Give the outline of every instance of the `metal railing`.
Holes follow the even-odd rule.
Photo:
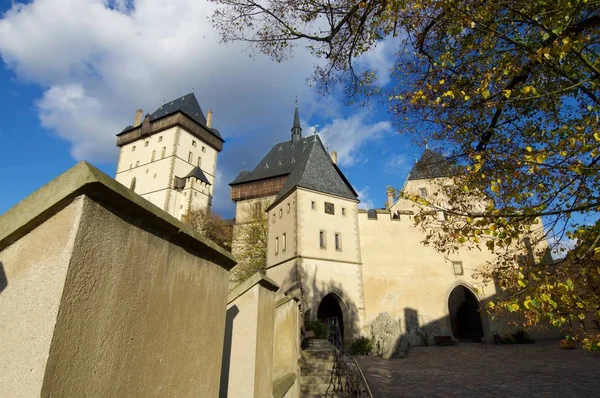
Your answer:
[[[344,393],[352,397],[367,398],[374,398],[366,380],[356,360],[344,350],[342,336],[339,324],[337,318],[327,318],[325,321],[327,340],[336,348],[334,356],[334,366],[328,392]]]

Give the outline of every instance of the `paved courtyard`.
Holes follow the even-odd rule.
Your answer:
[[[581,349],[571,350],[561,350],[556,342],[543,342],[529,345],[487,345],[487,353],[483,345],[463,343],[457,346],[447,347],[416,347],[411,349],[407,358],[387,360],[375,357],[356,357],[376,398],[395,397],[445,397],[449,396],[474,397],[600,397],[600,353],[587,353]]]

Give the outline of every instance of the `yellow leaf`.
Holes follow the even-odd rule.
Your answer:
[[[594,132],[594,136],[595,140],[600,142],[600,132],[596,132],[595,134]]]
[[[523,94],[527,94],[531,92],[532,88],[531,86],[526,86],[522,88],[521,91]]]
[[[532,152],[532,148],[529,146],[527,146],[526,149],[528,152]]]
[[[485,89],[482,93],[482,94],[483,99],[487,99],[490,97],[490,93],[489,90]]]
[[[445,82],[444,78],[443,80],[442,78],[439,82],[440,85],[443,85]]]
[[[504,92],[503,93],[506,98],[510,98],[512,91],[510,89],[506,89],[502,91]]]

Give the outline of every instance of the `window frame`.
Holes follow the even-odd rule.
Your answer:
[[[319,233],[319,243],[320,249],[326,250],[327,248],[327,240],[326,231],[324,230],[320,230]]]
[[[341,233],[337,232],[336,232],[334,236],[335,238],[335,247],[336,251],[342,251],[342,244],[341,237]]]

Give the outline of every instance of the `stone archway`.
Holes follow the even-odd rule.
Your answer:
[[[481,342],[483,335],[483,328],[478,299],[472,291],[463,285],[458,285],[451,292],[448,299],[448,306],[451,328],[454,337],[460,341],[464,341]]]
[[[323,322],[328,318],[337,318],[337,322],[339,326],[342,337],[342,341],[345,341],[346,335],[346,331],[348,319],[345,319],[344,314],[345,305],[342,299],[335,293],[329,293],[323,297],[319,304],[317,311],[317,318]]]

